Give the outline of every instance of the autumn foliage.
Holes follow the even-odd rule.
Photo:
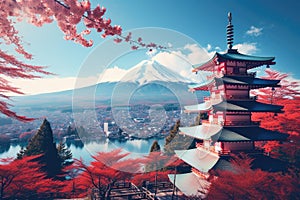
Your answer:
[[[232,171],[217,171],[217,176],[212,180],[207,199],[243,199],[247,200],[258,199],[272,199],[276,200],[283,199],[297,199],[300,191],[298,187],[300,183],[297,174],[293,173],[284,174],[278,173],[272,173],[260,170],[260,169],[253,170],[251,167],[252,159],[243,156],[239,157],[235,157],[233,161],[231,162],[234,166]]]
[[[59,181],[55,181],[46,177],[46,173],[41,170],[41,164],[34,161],[39,155],[35,156],[31,156],[16,160],[8,159],[1,159],[0,162],[0,199],[31,199],[46,198],[55,197],[59,196],[59,192],[63,186],[63,183]]]
[[[109,195],[112,187],[115,182],[120,181],[126,181],[131,180],[133,174],[141,172],[141,160],[137,159],[132,159],[128,158],[124,159],[130,154],[126,153],[123,153],[121,149],[117,149],[110,152],[100,152],[95,156],[93,156],[94,160],[90,165],[86,165],[82,160],[78,160],[75,162],[76,168],[82,171],[77,178],[74,179],[77,183],[85,187],[86,191],[95,187],[98,191],[99,195],[103,199]]]
[[[280,131],[280,132],[289,134],[290,135],[287,141],[282,143],[275,141],[262,142],[260,145],[264,148],[266,152],[271,153],[272,156],[288,162],[293,165],[299,168],[300,164],[300,120],[300,94],[299,89],[300,85],[299,81],[295,81],[290,78],[288,74],[282,73],[272,70],[266,70],[267,74],[266,79],[279,79],[281,87],[272,89],[270,88],[263,88],[253,92],[258,95],[258,99],[263,102],[276,104],[284,106],[283,113],[276,114],[270,113],[253,113],[252,118],[253,120],[261,122],[261,127],[272,130]]]

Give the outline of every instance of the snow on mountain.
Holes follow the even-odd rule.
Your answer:
[[[156,61],[150,60],[144,60],[139,63],[129,70],[126,74],[120,81],[123,82],[133,82],[141,84],[145,84],[147,83],[160,81],[165,82],[189,83],[193,82],[189,79],[182,76],[174,71],[167,68]]]

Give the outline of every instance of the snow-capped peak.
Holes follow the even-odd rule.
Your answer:
[[[124,77],[122,78],[121,82],[135,82],[140,84],[144,84],[157,81],[170,82],[177,82],[190,83],[191,81],[187,78],[185,78],[179,74],[172,70],[162,65],[156,61],[152,60],[143,60],[128,71]]]

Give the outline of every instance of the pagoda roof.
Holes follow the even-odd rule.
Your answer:
[[[174,185],[174,176],[176,176],[175,181],[175,186],[182,192],[187,196],[197,196],[201,198],[205,198],[206,196],[207,190],[210,185],[210,183],[205,179],[196,175],[194,172],[189,172],[191,173],[179,174],[175,174],[177,175],[171,174],[169,174],[168,177],[171,183],[172,182]]]
[[[222,54],[217,52],[210,60],[202,64],[192,66],[194,67],[193,71],[196,72],[200,70],[208,71],[212,71],[214,70],[214,66],[218,63],[228,61],[244,61],[250,64],[246,67],[249,69],[263,65],[267,64],[268,65],[272,65],[276,63],[274,61],[275,57],[263,57],[248,55],[242,54],[237,51],[237,49],[228,49],[228,51],[227,52]]]
[[[279,113],[283,112],[282,110],[283,106],[277,105],[267,104],[251,100],[243,101],[239,101],[229,100],[227,101],[223,101],[220,103],[212,106],[215,111],[236,111],[255,112],[275,112]]]
[[[210,85],[211,87],[214,83],[214,79],[211,79],[204,82],[200,82],[202,83],[188,85],[189,91],[193,91],[192,92],[196,90],[204,90],[206,91],[210,89]]]
[[[287,169],[287,163],[281,160],[262,154],[248,154],[249,157],[253,159],[253,161],[251,164],[251,169],[260,169],[264,171],[272,172],[276,172],[283,171]],[[228,156],[220,156],[220,158],[217,163],[213,166],[212,170],[217,170],[223,171],[223,170],[227,171],[236,172],[235,167],[233,163],[231,163],[231,159],[234,159],[234,157]]]
[[[216,124],[212,124],[208,123],[209,124],[204,124],[196,126],[188,127],[179,127],[180,132],[181,132],[186,135],[197,139],[204,140],[210,139],[213,135],[215,135],[221,131],[223,127],[220,125]]]
[[[225,129],[222,130],[222,131],[215,135],[213,135],[211,139],[214,141],[231,142],[247,141],[251,141],[251,139],[243,136],[236,132]]]
[[[219,158],[218,154],[212,152],[204,149],[202,148],[193,148],[195,149],[183,150],[175,150],[175,152],[178,158],[179,158],[188,164],[200,171],[205,173],[207,172],[215,165]]]
[[[211,103],[208,101],[206,102],[204,102],[200,104],[192,105],[188,106],[184,106],[185,112],[191,113],[192,112],[206,111],[211,109],[212,107]]]
[[[273,131],[265,129],[260,127],[255,127],[252,126],[248,127],[224,127],[222,131],[218,134],[212,136],[212,140],[216,141],[227,142],[249,141],[274,141],[274,140],[278,141],[282,141],[287,139],[288,135],[286,134],[281,133],[277,131]]]
[[[233,166],[231,162],[230,164],[230,157],[226,156],[228,157],[225,158],[221,156],[219,160],[217,162],[213,167],[212,170],[230,171],[234,171],[234,166]]]
[[[286,140],[289,135],[274,131],[269,130],[259,127],[252,126],[240,127],[224,127],[220,125],[207,123],[209,124],[204,124],[196,126],[188,127],[180,127],[179,129],[182,134],[201,140],[207,140],[212,139],[213,141],[226,142],[231,142],[252,141],[270,141],[274,140],[279,141]]]
[[[212,106],[218,104],[224,100],[220,98],[216,99],[214,99],[210,98],[210,100],[208,100],[202,103],[194,105],[184,106],[185,112],[190,113],[194,112],[207,111],[213,108],[212,107]]]
[[[249,76],[227,76],[227,75],[221,78],[215,78],[217,85],[225,84],[238,85],[244,85],[255,86],[255,88],[270,87],[279,87],[278,82],[279,84],[280,80],[272,80],[256,78]]]

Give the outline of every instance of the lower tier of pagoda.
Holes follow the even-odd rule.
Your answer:
[[[210,185],[210,183],[204,178],[203,178],[196,173],[194,172],[189,172],[191,173],[179,174],[169,174],[168,177],[171,183],[175,185],[179,190],[187,196],[196,196],[202,199],[205,198],[207,193],[208,193],[208,189]]]
[[[187,196],[196,196],[202,199],[206,197],[210,186],[210,180],[215,177],[211,177],[211,170],[215,172],[214,174],[217,176],[219,171],[235,171],[235,167],[233,162],[230,161],[235,158],[230,155],[226,156],[219,156],[205,149],[198,148],[194,149],[175,151],[177,156],[182,160],[191,166],[191,172],[186,173],[182,174],[169,174],[168,177],[170,181],[182,192]],[[282,161],[263,154],[247,154],[248,157],[253,160],[251,164],[251,169],[260,169],[264,171],[274,172],[285,171],[287,167],[287,163]]]
[[[282,141],[287,140],[288,134],[284,134],[277,131],[273,131],[269,130],[256,126],[249,126],[235,127],[218,125],[218,124],[203,123],[203,124],[197,126],[185,127],[179,127],[180,134],[181,134],[200,140],[211,140],[211,142],[238,142],[261,141]]]
[[[219,111],[236,112],[269,112],[282,113],[283,106],[270,104],[263,103],[251,100],[242,100],[244,101],[236,100],[228,100],[226,101],[222,101],[221,103],[213,105],[212,108],[215,112]]]
[[[214,110],[215,112],[219,111],[236,112],[267,112],[282,113],[282,110],[283,106],[277,105],[269,104],[258,102],[254,98],[250,97],[242,99],[232,100],[227,99],[227,102],[222,95],[219,94],[214,97],[215,98],[209,97],[204,98],[204,102],[199,104],[192,105],[186,106],[184,108],[186,113],[192,113],[203,112],[211,110]]]

